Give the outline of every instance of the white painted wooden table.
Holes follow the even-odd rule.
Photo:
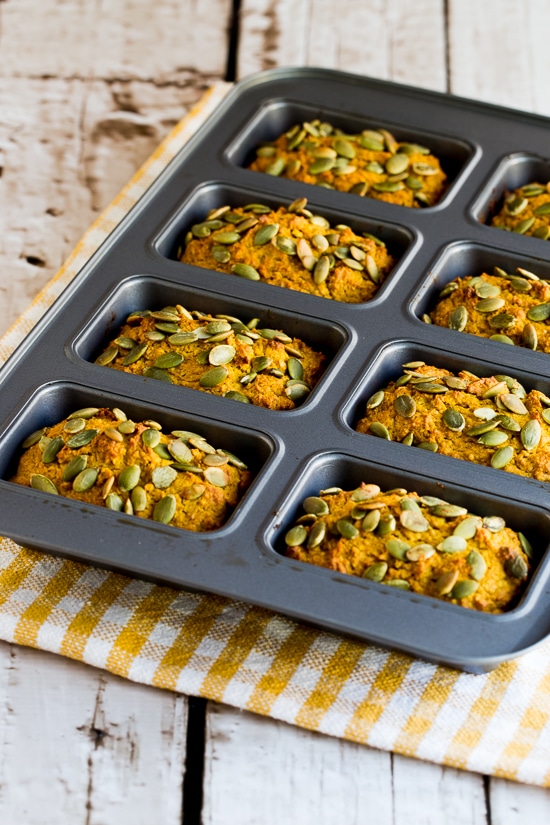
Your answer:
[[[0,0],[0,333],[8,327],[61,264],[85,228],[213,79],[238,79],[262,68],[286,65],[324,65],[550,115],[549,0],[237,0],[21,0]],[[550,820],[550,792],[431,765],[314,734],[222,706],[134,684],[50,654],[0,642],[0,824],[5,825],[194,825],[268,825],[285,822],[301,825],[455,825],[546,825]]]

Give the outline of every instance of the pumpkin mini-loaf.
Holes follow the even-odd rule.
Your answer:
[[[395,263],[381,239],[367,233],[357,234],[346,224],[331,225],[327,219],[308,210],[306,198],[301,198],[288,206],[275,209],[255,202],[241,207],[222,206],[205,214],[204,220],[193,225],[185,236],[183,248],[178,251],[178,258],[185,263],[347,303],[363,303],[373,298]]]
[[[550,184],[543,184],[536,182],[531,182],[507,194],[501,209],[490,218],[490,225],[505,230],[546,240],[550,239]]]
[[[250,483],[251,475],[244,462],[227,450],[217,448],[199,434],[181,430],[165,433],[159,423],[153,420],[133,421],[120,409],[90,408],[76,410],[64,420],[50,427],[45,427],[29,435],[22,444],[23,450],[16,473],[10,481],[45,492],[100,506],[194,531],[208,531],[217,529],[225,523]]]
[[[428,147],[416,143],[399,141],[386,129],[368,129],[356,134],[346,134],[326,122],[314,121],[297,124],[272,142],[264,143],[257,148],[256,157],[248,168],[255,171],[321,186],[326,188],[368,197],[407,207],[432,206],[440,200],[445,188],[446,176],[437,157],[433,155]]]
[[[260,319],[255,318],[246,323],[233,316],[208,314],[196,311],[189,311],[180,305],[165,307],[157,311],[143,310],[132,312],[117,336],[97,358],[95,363],[133,374],[152,378],[275,410],[292,410],[309,395],[322,373],[326,358],[323,353],[315,351],[304,342],[281,331],[260,326]]]
[[[550,317],[550,283],[526,269],[519,268],[512,274],[499,267],[495,267],[491,274],[485,272],[475,276],[457,277],[446,285],[441,292],[435,308],[424,318],[426,322],[483,337],[503,343],[525,347],[529,349],[550,353],[550,328],[548,324]]]
[[[550,483],[550,398],[538,390],[526,391],[518,381],[506,375],[479,377],[464,369],[457,374],[417,361],[403,365],[404,371],[399,378],[373,393],[367,402],[365,412],[357,424],[357,431],[413,446]]]
[[[514,606],[524,589],[530,570],[531,545],[525,536],[510,529],[499,515],[480,517],[464,508],[433,496],[420,496],[401,487],[383,492],[377,484],[363,483],[351,492],[335,487],[321,491],[318,496],[308,496],[303,503],[304,512],[285,535],[286,555],[298,560],[416,593],[438,598],[481,611],[499,613]]]

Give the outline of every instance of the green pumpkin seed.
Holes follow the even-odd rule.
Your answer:
[[[546,191],[545,187],[537,184],[527,184],[521,188],[521,192],[526,198],[533,197],[537,195],[545,193]]]
[[[396,520],[392,514],[387,513],[381,516],[378,527],[376,530],[376,534],[379,536],[385,536],[393,532],[396,528]]]
[[[510,215],[515,216],[521,213],[528,206],[528,202],[526,198],[519,197],[515,197],[506,203],[506,210]]]
[[[193,463],[193,455],[189,447],[179,439],[170,442],[166,445],[170,457],[181,463]]]
[[[51,439],[45,448],[42,453],[42,461],[45,465],[51,463],[55,460],[58,453],[64,445],[64,441],[62,437],[58,435],[58,437]]]
[[[434,442],[419,442],[416,446],[421,449],[432,452],[437,452],[438,450],[438,444]]]
[[[466,561],[470,568],[470,574],[474,580],[478,581],[482,580],[487,570],[487,564],[483,556],[473,548],[467,556]]]
[[[516,432],[520,432],[522,426],[512,418],[504,414],[499,414],[498,418],[501,427],[509,431]]]
[[[326,279],[330,271],[330,260],[328,256],[322,255],[319,259],[315,265],[313,269],[313,279],[315,284],[319,285],[323,283]]]
[[[468,513],[467,508],[446,502],[436,504],[429,508],[432,514],[440,517],[452,519],[467,515]]]
[[[379,495],[381,491],[380,486],[373,484],[367,484],[353,491],[350,497],[353,502],[362,502],[371,500]]]
[[[508,441],[509,437],[506,433],[501,432],[493,430],[481,435],[477,441],[485,446],[491,447],[495,447],[500,446]]]
[[[530,308],[527,313],[527,318],[532,321],[544,321],[550,319],[550,303],[542,303]]]
[[[409,158],[407,154],[398,152],[390,157],[386,163],[386,171],[391,175],[401,174],[406,171],[409,166]]]
[[[76,449],[87,445],[97,436],[99,431],[96,429],[86,429],[70,437],[67,441],[67,445],[73,449]]]
[[[335,164],[335,160],[332,158],[318,158],[310,165],[308,170],[310,174],[315,175],[321,174],[328,171],[332,170]]]
[[[255,246],[260,246],[268,243],[278,234],[279,228],[279,224],[268,224],[264,225],[255,233],[253,242]]]
[[[488,516],[484,517],[482,522],[484,527],[495,533],[500,531],[505,528],[506,524],[503,518],[496,516]]]
[[[532,419],[526,424],[524,426],[521,431],[520,436],[524,448],[529,451],[535,449],[540,442],[542,434],[542,429],[538,420]]]
[[[276,241],[276,245],[279,250],[286,254],[291,255],[296,255],[296,243],[293,239],[281,236],[277,236]]]
[[[527,415],[528,411],[527,409],[521,400],[517,395],[510,393],[503,393],[500,398],[505,407],[510,411],[517,414],[523,415]]]
[[[31,433],[22,443],[22,449],[27,449],[34,445],[38,443],[45,433],[45,428],[42,428]]]
[[[161,466],[153,469],[151,476],[153,485],[159,489],[164,489],[171,485],[176,479],[178,474],[176,470],[169,466]]]
[[[418,503],[415,499],[411,498],[405,498],[400,501],[401,507],[403,511],[407,510],[417,512],[415,513],[420,513],[421,509]]]
[[[161,440],[161,436],[158,430],[151,428],[149,428],[142,433],[142,438],[143,442],[147,447],[154,448],[159,444]]]
[[[30,485],[33,489],[52,494],[57,495],[58,491],[54,483],[47,477],[41,474],[31,474],[30,479]]]
[[[117,494],[113,493],[109,493],[105,499],[105,504],[108,509],[119,512],[122,512],[124,507],[124,502],[122,498]]]
[[[174,368],[180,365],[184,360],[182,355],[178,353],[174,352],[168,352],[163,354],[156,359],[154,363],[154,368],[159,369],[169,369]]]
[[[236,351],[234,347],[230,345],[217,345],[211,349],[208,355],[209,363],[215,366],[220,366],[232,361],[236,355]]]
[[[388,569],[387,563],[383,562],[379,562],[371,565],[367,568],[363,574],[363,578],[367,579],[372,581],[381,582],[386,574]]]
[[[448,387],[436,382],[424,381],[420,381],[415,383],[415,389],[419,390],[419,391],[433,394],[446,393]]]
[[[438,169],[432,165],[422,162],[416,162],[412,164],[412,170],[416,175],[427,176],[433,175],[438,173]]]
[[[307,542],[307,547],[311,549],[320,545],[325,538],[327,529],[326,523],[321,521],[314,524],[310,531]]]
[[[400,521],[402,526],[406,529],[416,532],[424,532],[429,529],[429,523],[422,514],[411,510],[404,510],[400,515]]]
[[[237,263],[232,268],[232,273],[243,278],[254,281],[259,281],[261,278],[260,273],[253,267],[247,264],[241,263]]]
[[[355,539],[359,535],[359,531],[352,523],[352,522],[345,518],[336,521],[336,528],[342,537],[348,539]]]
[[[382,423],[378,422],[373,422],[369,424],[369,428],[373,435],[388,440],[392,440],[388,430]]]
[[[535,217],[531,217],[522,221],[514,227],[512,231],[518,234],[525,234],[533,225],[535,221]]]
[[[363,519],[361,525],[361,529],[367,532],[374,532],[378,526],[380,521],[381,513],[379,509],[374,509],[367,513]]]
[[[118,485],[121,490],[127,492],[131,491],[139,482],[141,471],[140,467],[134,464],[133,465],[129,465],[124,468],[119,475],[118,481]]]
[[[119,350],[117,347],[110,347],[107,349],[96,358],[94,363],[101,366],[106,366],[114,361],[117,356],[118,356]]]
[[[532,546],[523,533],[519,532],[517,534],[522,548],[526,556],[531,560],[534,556],[533,550]]]
[[[399,539],[388,539],[386,542],[386,548],[392,557],[402,561],[406,559],[406,553],[411,549],[411,545],[406,542]]]
[[[383,181],[378,183],[373,184],[372,188],[377,191],[382,192],[386,192],[393,193],[401,190],[405,188],[404,184],[400,181]]]
[[[462,552],[467,549],[467,542],[461,535],[453,535],[447,537],[437,545],[437,550],[441,552],[453,554],[453,553]]]
[[[130,420],[121,420],[117,427],[118,431],[124,434],[131,434],[135,431],[136,427],[134,422]]]
[[[463,331],[467,325],[468,319],[468,312],[465,306],[459,305],[450,313],[448,325],[450,329],[458,331]]]
[[[468,579],[466,580],[458,580],[452,589],[450,596],[455,599],[461,600],[470,596],[478,590],[479,582]]]
[[[224,470],[218,467],[208,467],[204,472],[204,479],[214,486],[222,488],[226,487],[229,482],[228,476]]]
[[[536,329],[533,324],[526,324],[522,332],[522,342],[525,347],[530,349],[534,351],[537,349],[538,341],[538,337]]]
[[[316,516],[321,516],[329,513],[329,506],[322,498],[315,496],[308,496],[303,502],[303,508],[306,513],[315,515]]]
[[[487,313],[495,311],[504,307],[506,302],[503,298],[499,297],[495,297],[482,300],[478,302],[475,308],[480,312]]]
[[[442,419],[444,423],[451,431],[458,432],[463,430],[466,422],[464,416],[457,410],[453,408],[447,408],[443,414]]]
[[[480,528],[482,524],[482,520],[477,516],[467,516],[454,528],[453,535],[468,539],[475,537],[478,528]]]
[[[538,216],[550,214],[550,202],[545,202],[533,209],[533,214]]]
[[[99,472],[98,468],[86,468],[79,473],[73,480],[73,490],[76,492],[85,492],[91,489],[95,484],[97,480]]]
[[[204,373],[199,380],[200,386],[206,388],[212,388],[221,384],[228,377],[229,373],[228,369],[222,365],[213,368]]]
[[[362,135],[358,141],[362,147],[371,151],[377,151],[379,152],[384,151],[385,147],[382,139],[378,139],[374,137],[367,135]],[[383,173],[383,168],[381,167],[382,171]]]
[[[292,528],[286,533],[285,537],[285,541],[288,546],[294,547],[302,545],[305,541],[308,535],[306,529],[301,525],[297,525]]]
[[[80,418],[88,419],[93,417],[99,413],[99,408],[91,407],[86,407],[75,411],[66,417],[69,419]]]
[[[494,298],[499,296],[501,292],[500,288],[495,284],[490,283],[485,281],[481,281],[475,288],[476,293],[479,298],[483,299],[487,299]]]
[[[509,345],[514,345],[514,341],[508,336],[503,334],[493,334],[489,336],[489,340],[497,341],[497,342]]]
[[[147,506],[147,494],[143,487],[137,486],[131,491],[131,495],[130,499],[134,512],[141,512],[145,510]]]
[[[344,158],[349,159],[354,159],[356,155],[355,149],[354,148],[349,141],[340,139],[335,140],[333,145],[338,155]]]
[[[222,246],[215,246],[211,248],[211,253],[214,259],[219,263],[225,264],[229,262],[231,258],[230,252]]]
[[[414,416],[416,409],[416,404],[413,398],[405,393],[396,397],[394,401],[394,407],[399,416],[407,418]]]
[[[287,363],[287,368],[288,372],[292,379],[302,381],[304,377],[304,369],[301,361],[294,357],[290,357]]]
[[[384,395],[385,395],[383,390],[379,390],[371,396],[368,400],[366,404],[366,408],[367,410],[376,408],[382,403],[384,399]]]
[[[173,518],[176,512],[176,498],[172,495],[166,495],[156,503],[153,512],[153,520],[161,523],[168,524]]]
[[[517,554],[513,559],[507,559],[504,566],[506,573],[513,578],[521,580],[527,578],[529,571],[529,566],[521,555]]]
[[[411,589],[410,585],[407,581],[400,579],[394,579],[392,580],[384,581],[383,584],[389,586],[391,586],[397,589],[405,591],[409,591]]]
[[[438,578],[434,585],[435,593],[440,596],[447,595],[452,591],[458,579],[458,570],[452,570],[445,573]]]
[[[215,233],[215,239],[217,244],[230,245],[240,240],[240,236],[238,232],[232,231],[226,231],[222,232]]]
[[[512,459],[514,455],[514,449],[510,446],[505,446],[495,451],[491,459],[491,465],[493,468],[500,469],[504,468]]]
[[[550,237],[550,226],[541,226],[536,228],[533,232],[533,236],[541,239],[546,240]]]
[[[62,476],[62,480],[68,482],[73,481],[79,473],[80,473],[87,467],[88,459],[88,455],[80,455],[73,457],[65,467]]]
[[[406,559],[409,561],[420,561],[427,560],[435,554],[435,548],[431,545],[427,543],[421,543],[410,548],[406,553]]]

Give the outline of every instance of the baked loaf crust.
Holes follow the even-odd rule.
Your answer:
[[[550,283],[527,270],[519,268],[511,274],[496,266],[492,275],[484,272],[479,276],[456,278],[445,286],[435,307],[426,320],[437,325],[502,342],[550,353],[550,329],[546,321],[550,316]]]
[[[316,351],[299,339],[287,335],[282,331],[261,327],[259,318],[253,319],[246,324],[236,317],[187,311],[182,305],[154,311],[145,310],[131,313],[118,335],[98,357],[96,363],[119,370],[156,379],[275,410],[292,410],[307,397],[321,376],[326,359],[324,354]]]
[[[422,361],[405,364],[403,376],[372,395],[367,403],[365,413],[356,426],[357,431],[416,446],[446,455],[546,482],[550,482],[550,399],[538,390],[526,391],[519,382],[509,376],[499,375],[480,378],[465,370],[453,375],[450,371],[426,365]]]
[[[401,488],[383,492],[376,484],[363,483],[352,492],[334,488],[306,498],[303,504],[305,513],[286,534],[286,555],[295,559],[417,593],[438,598],[481,611],[499,613],[513,606],[523,591],[529,574],[531,547],[525,536],[510,529],[500,516],[481,517],[469,513],[467,509],[430,496],[420,496]]]
[[[120,409],[87,408],[73,412],[66,420],[31,434],[22,445],[24,449],[13,482],[51,493],[194,531],[211,531],[223,526],[250,482],[251,475],[242,461],[227,451],[216,449],[198,434],[182,431],[163,433],[160,424],[154,421],[132,422]]]
[[[315,120],[294,126],[271,143],[265,143],[258,147],[255,159],[248,168],[256,171],[372,198],[407,207],[434,206],[444,193],[446,178],[439,161],[427,147],[413,143],[397,141],[391,133],[384,129],[364,131],[358,134],[346,134],[329,124]]]
[[[541,184],[537,182],[532,182],[521,187],[506,195],[501,209],[491,217],[490,225],[509,231],[536,237],[545,240],[550,239],[550,184]]]
[[[222,207],[210,211],[202,222],[194,225],[185,237],[185,248],[177,254],[182,262],[286,288],[348,303],[361,303],[372,299],[391,270],[394,262],[383,242],[371,235],[358,235],[348,225],[339,224],[333,228],[324,217],[314,214],[306,208],[307,200],[303,198],[292,203],[288,208],[282,206],[275,210],[261,204],[250,204],[243,207]]]

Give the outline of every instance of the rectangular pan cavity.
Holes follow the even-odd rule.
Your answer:
[[[237,166],[246,167],[255,159],[255,149],[263,143],[271,142],[296,124],[318,119],[340,129],[347,134],[357,134],[367,129],[374,130],[383,128],[391,132],[398,141],[416,143],[427,146],[440,160],[442,168],[447,174],[449,187],[456,180],[474,153],[473,147],[465,140],[428,131],[407,127],[406,123],[397,123],[378,120],[374,117],[358,117],[354,114],[331,108],[313,107],[297,101],[277,99],[269,101],[263,105],[255,116],[244,128],[241,133],[226,151],[227,158]]]
[[[0,435],[0,478],[7,480],[15,474],[22,443],[31,433],[46,426],[51,426],[62,420],[74,411],[88,407],[117,407],[123,410],[129,418],[135,421],[154,420],[161,424],[163,432],[169,433],[173,430],[190,430],[199,434],[215,447],[228,450],[245,462],[254,477],[259,475],[273,456],[276,448],[272,440],[265,434],[239,427],[231,426],[221,421],[183,412],[176,412],[162,406],[153,407],[142,402],[137,398],[123,397],[65,382],[57,382],[37,388],[30,397],[24,400],[21,407],[12,420],[6,423]]]
[[[194,224],[204,221],[208,211],[227,205],[234,207],[241,207],[249,203],[261,203],[275,209],[281,206],[289,206],[294,199],[290,197],[277,198],[258,189],[231,186],[218,182],[212,181],[198,186],[189,196],[161,233],[155,245],[157,252],[164,257],[179,261],[178,250],[182,249],[185,236]],[[320,214],[328,220],[332,226],[342,223],[349,225],[358,235],[364,232],[371,233],[384,242],[397,265],[415,241],[416,235],[413,230],[401,225],[359,216],[351,212],[337,211],[315,206],[315,191],[313,187],[312,197],[308,201],[307,208],[316,214]]]
[[[546,553],[550,537],[550,516],[545,512],[517,500],[510,501],[484,491],[474,490],[463,485],[443,484],[437,479],[415,474],[389,466],[382,466],[370,461],[364,461],[345,455],[336,455],[326,453],[311,461],[280,507],[276,524],[272,525],[270,544],[272,550],[294,564],[305,564],[310,570],[312,566],[305,562],[287,559],[285,552],[285,534],[304,513],[302,503],[307,496],[319,496],[320,491],[335,487],[347,491],[355,490],[362,483],[379,485],[382,492],[401,487],[410,493],[444,499],[451,504],[467,508],[469,514],[483,517],[496,516],[503,518],[507,526],[524,534],[533,548],[533,571],[528,585],[521,599],[521,607],[527,611],[533,598],[530,594],[533,587],[539,588],[538,579],[547,580],[549,574],[550,558]],[[327,568],[314,567],[329,576],[349,576]],[[414,599],[419,597],[410,591],[399,591],[404,598]],[[373,583],[352,575],[354,581],[364,582],[367,588]],[[454,608],[449,602],[443,602],[447,607]]]
[[[495,213],[499,212],[503,205],[506,194],[529,183],[536,182],[544,185],[550,181],[550,160],[534,154],[517,152],[502,158],[475,201],[471,209],[471,213],[475,219],[483,224],[488,224]],[[499,227],[490,227],[497,230]]]

